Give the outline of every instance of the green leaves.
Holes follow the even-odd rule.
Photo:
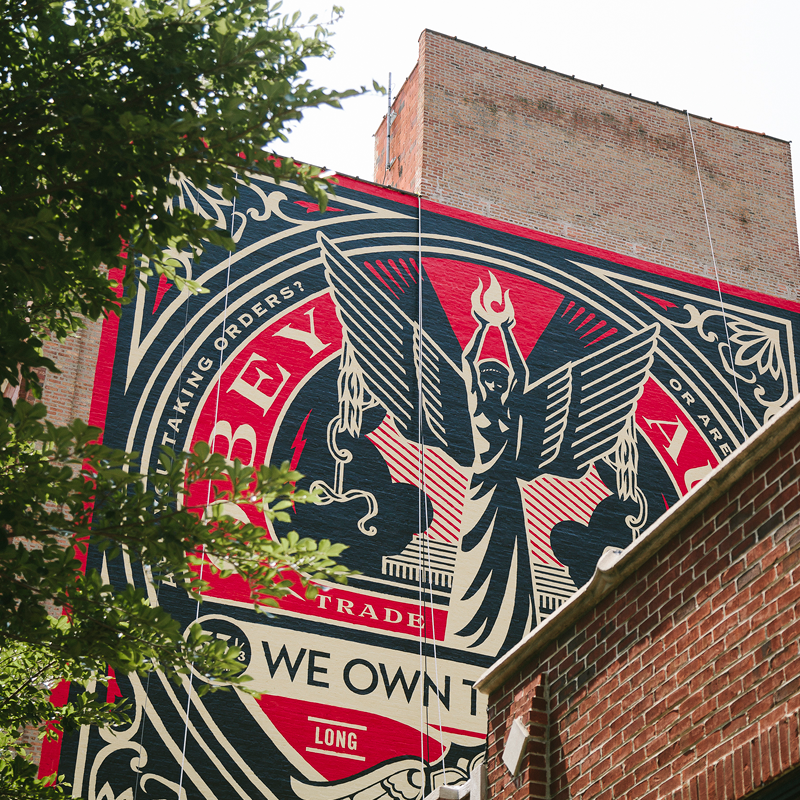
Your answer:
[[[208,243],[233,250],[231,237],[202,215],[181,207],[165,214],[181,175],[200,188],[217,185],[228,199],[253,170],[303,187],[324,211],[330,187],[318,168],[275,157],[269,149],[308,108],[338,104],[359,91],[326,91],[303,79],[307,59],[332,56],[327,26],[279,14],[280,3],[257,0],[0,0],[0,384],[25,384],[38,397],[42,370],[58,371],[41,350],[47,339],[62,339],[127,302],[139,271],[166,275],[180,290],[203,291],[187,274],[187,265]],[[161,452],[159,471],[142,477],[135,456],[97,444],[100,431],[77,421],[65,428],[48,423],[43,405],[0,405],[0,678],[0,796],[12,798],[63,797],[63,786],[41,784],[15,744],[20,726],[52,718],[49,689],[63,678],[80,689],[59,712],[58,728],[124,721],[126,707],[103,702],[109,665],[119,674],[160,669],[177,681],[193,670],[204,678],[203,691],[230,685],[245,687],[237,651],[192,627],[185,631],[156,604],[151,587],[113,586],[103,568],[84,573],[82,559],[89,544],[103,554],[103,567],[143,564],[155,583],[165,580],[199,598],[210,570],[242,576],[258,608],[276,604],[289,590],[315,597],[315,580],[345,581],[348,571],[335,563],[343,548],[291,535],[277,542],[256,526],[240,524],[226,512],[239,502],[252,502],[272,520],[289,521],[292,504],[315,501],[313,495],[291,488],[301,476],[284,466],[252,469],[222,459],[200,445],[193,454]],[[202,482],[211,503],[191,506],[191,486]]]
[[[13,410],[7,402],[0,410],[0,520],[6,536],[0,537],[0,683],[0,727],[12,744],[21,725],[51,720],[55,712],[49,702],[50,689],[63,678],[82,690],[58,711],[53,729],[69,730],[84,724],[119,725],[128,718],[124,701],[109,706],[103,699],[110,666],[118,675],[159,669],[176,682],[192,672],[202,676],[201,693],[231,686],[247,691],[238,649],[211,637],[194,624],[185,631],[156,601],[155,586],[165,580],[200,600],[210,573],[237,574],[247,583],[256,609],[274,606],[290,591],[313,600],[317,591],[311,581],[345,582],[350,571],[335,562],[344,548],[324,540],[318,543],[293,532],[275,542],[262,527],[241,523],[225,511],[233,504],[249,503],[261,508],[272,519],[288,520],[292,504],[314,502],[314,496],[293,486],[303,476],[284,465],[253,469],[236,460],[230,463],[201,443],[192,454],[162,449],[158,468],[143,480],[135,455],[96,444],[100,431],[78,420],[64,428],[48,423],[44,406],[19,401]],[[132,567],[142,563],[153,580],[152,587],[110,584],[104,568],[122,560]],[[0,795],[19,783],[33,792],[30,776],[18,763],[0,758]],[[103,568],[85,570],[75,551],[85,553],[88,545],[104,553]],[[192,503],[191,496],[203,496],[203,504]]]
[[[301,184],[324,208],[329,184],[312,168],[270,157],[270,144],[285,140],[287,127],[311,107],[336,104],[356,91],[331,92],[312,86],[303,76],[308,58],[331,56],[328,28],[318,25],[305,26],[298,14],[287,18],[271,0],[151,0],[143,4],[132,0],[39,2],[0,1],[0,269],[0,380],[37,382],[36,367],[54,367],[37,352],[46,337],[64,338],[82,325],[81,320],[116,312],[119,300],[104,268],[122,268],[126,286],[133,285],[136,257],[147,255],[150,269],[167,275],[181,288],[196,289],[180,266],[162,255],[169,247],[201,253],[207,241],[232,247],[230,240],[210,230],[207,219],[186,210],[178,221],[164,222],[163,208],[174,192],[169,175],[182,173],[197,186],[218,185],[231,198],[246,169]]]

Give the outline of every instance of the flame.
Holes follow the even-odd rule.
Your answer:
[[[483,285],[482,280],[479,279],[478,286],[472,294],[471,299],[472,308],[477,310],[480,309],[484,309],[481,301],[481,297],[483,290]]]
[[[503,295],[501,287],[494,274],[490,273],[491,282],[489,287],[483,297],[482,306],[488,312],[492,312],[501,314],[505,308],[504,303],[500,308],[496,309],[492,308],[493,305],[502,303],[503,299]]]
[[[489,287],[483,292],[483,282],[479,279],[478,286],[471,295],[472,309],[489,322],[496,324],[512,319],[514,314],[509,295],[509,289],[504,293],[495,275],[489,272],[490,280]]]

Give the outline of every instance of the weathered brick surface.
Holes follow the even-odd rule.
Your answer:
[[[698,800],[741,798],[800,763],[800,518],[785,488],[798,484],[795,467],[800,461],[800,433],[795,433],[689,524],[661,550],[560,637],[538,653],[489,700],[489,777],[491,798],[676,798]],[[535,722],[524,771],[514,780],[502,763],[502,744],[515,716]],[[766,509],[770,517],[769,527],[748,524]],[[550,776],[544,785],[536,775]]]
[[[78,418],[88,422],[102,327],[102,320],[98,322],[87,322],[86,328],[61,343],[52,341],[45,344],[44,354],[53,360],[60,370],[60,374],[47,373],[44,378],[44,389],[42,401],[47,405],[49,420],[58,425],[65,425]]]
[[[427,30],[420,37],[419,61],[394,103],[392,156],[399,156],[390,172],[385,170],[385,121],[377,131],[375,180],[465,210],[712,278],[714,274],[687,114],[585,82]],[[797,298],[799,256],[789,143],[693,116],[692,125],[720,280],[777,296]]]
[[[375,135],[375,155],[374,174],[376,183],[408,191],[417,191],[421,175],[420,170],[421,162],[418,156],[418,138],[420,131],[418,124],[419,100],[418,80],[419,68],[417,64],[409,75],[392,104],[392,109],[397,116],[392,123],[389,162],[392,166],[387,169],[386,146],[386,122],[385,118]]]

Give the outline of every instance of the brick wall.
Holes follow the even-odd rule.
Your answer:
[[[48,419],[56,425],[65,425],[78,418],[88,422],[102,327],[102,320],[97,322],[87,322],[87,327],[63,342],[50,341],[45,344],[44,354],[53,360],[60,370],[60,374],[46,373],[44,379],[44,390],[42,400],[48,407]]]
[[[796,401],[675,507],[606,569],[600,568],[582,591],[480,679],[479,688],[489,694],[489,771],[490,798],[666,798],[692,800],[741,798],[800,763],[800,404]],[[520,776],[514,779],[501,760],[505,738],[515,716],[530,724],[531,739]]]
[[[713,278],[713,267],[686,113],[575,79],[426,29],[420,37],[419,63],[398,95],[393,154],[400,156],[392,172],[384,172],[385,161],[377,157],[385,145],[385,127],[376,134],[376,182],[411,191],[444,204]],[[797,298],[799,265],[789,143],[692,116],[692,124],[720,280],[774,295]]]
[[[391,127],[390,159],[391,167],[386,169],[386,117],[382,122],[375,134],[375,155],[374,174],[376,183],[411,192],[417,192],[420,183],[422,162],[418,157],[421,129],[417,124],[420,98],[418,87],[419,65],[416,65],[392,102],[392,109],[396,116]]]

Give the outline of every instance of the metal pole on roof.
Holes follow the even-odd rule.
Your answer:
[[[392,110],[392,94],[391,73],[389,73],[388,90],[388,103],[386,119],[386,154],[385,171],[390,170],[394,162],[391,158],[390,146],[391,142],[391,125],[393,120],[396,115]]]

